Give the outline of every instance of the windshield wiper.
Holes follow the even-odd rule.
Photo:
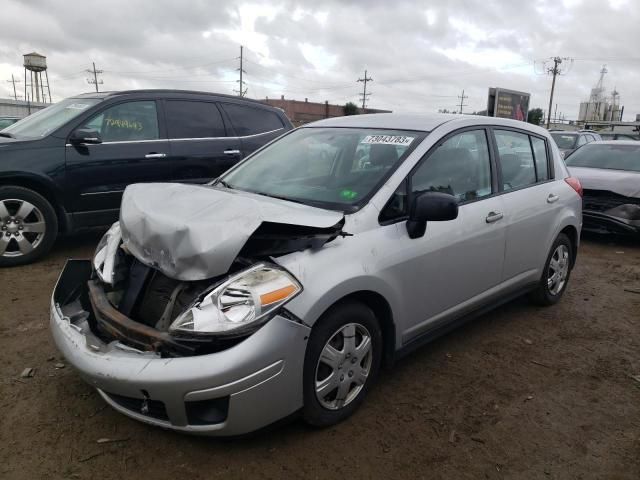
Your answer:
[[[255,191],[251,193],[255,193],[259,195],[268,197],[285,201],[306,205],[308,206],[309,204],[303,201],[286,197],[260,192]]]
[[[16,137],[12,134],[7,132],[0,132],[0,136],[10,138],[14,138]]]
[[[233,187],[228,184],[228,183],[221,179],[220,179],[214,184],[217,185],[221,185],[226,188],[229,189],[233,189]]]

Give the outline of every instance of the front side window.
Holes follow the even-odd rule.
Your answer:
[[[432,152],[420,165],[413,174],[411,178],[411,189],[413,194],[429,191],[434,191],[446,193],[453,195],[461,202],[469,201],[484,197],[492,193],[491,184],[491,172],[487,138],[484,130],[475,130],[461,133],[449,138]]]
[[[533,155],[528,135],[516,132],[504,130],[495,130],[496,142],[498,146],[498,155],[502,173],[502,184],[503,190],[510,190],[537,183]]]
[[[373,193],[424,137],[424,133],[389,130],[346,128],[299,128],[256,154],[221,178],[222,183],[232,188],[320,206],[342,210],[361,204]]]
[[[4,129],[3,133],[7,133],[16,138],[34,138],[43,137],[56,130],[77,116],[86,112],[92,107],[102,101],[101,99],[89,98],[69,98],[64,100],[32,114],[25,118]]]
[[[283,128],[284,126],[277,114],[271,111],[264,109],[235,104],[224,103],[222,106],[229,116],[233,125],[235,131],[238,136],[246,136],[269,132]]]
[[[226,134],[224,125],[221,114],[214,103],[191,101],[183,101],[171,100],[166,102],[166,119],[169,138],[175,139],[196,138],[224,137]]]
[[[159,138],[158,123],[156,107],[156,101],[135,101],[115,105],[108,108],[88,121],[82,128],[96,129],[101,136],[103,142],[128,141],[153,140]]]

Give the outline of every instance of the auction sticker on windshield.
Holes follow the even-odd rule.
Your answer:
[[[384,144],[404,146],[408,146],[411,144],[415,137],[408,136],[394,135],[368,135],[359,143],[364,144]]]

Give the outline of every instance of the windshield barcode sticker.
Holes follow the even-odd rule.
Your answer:
[[[363,144],[385,144],[403,146],[408,146],[411,144],[415,137],[408,136],[386,135],[368,135],[360,142]]]

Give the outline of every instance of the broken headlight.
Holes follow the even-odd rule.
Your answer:
[[[113,284],[115,262],[117,250],[121,242],[121,231],[119,222],[115,222],[111,227],[104,235],[97,246],[93,259],[93,266],[95,271],[102,282],[109,284]]]
[[[196,333],[236,333],[261,324],[280,307],[297,295],[303,289],[296,279],[284,270],[276,266],[270,266],[263,264],[258,264],[232,277],[207,294],[198,302],[178,317],[170,327],[170,331]]]

